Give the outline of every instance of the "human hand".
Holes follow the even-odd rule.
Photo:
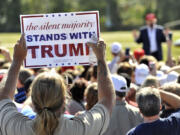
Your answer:
[[[157,71],[156,67],[156,63],[154,62],[150,62],[149,64],[150,74],[154,76],[156,76],[156,69]]]
[[[26,42],[25,41],[24,35],[25,34],[21,35],[21,37],[19,41],[18,40],[14,47],[13,61],[20,62],[22,62],[25,58],[27,54]]]
[[[5,58],[8,62],[11,62],[12,61],[9,50],[5,48],[1,47],[0,48],[0,52]]]
[[[132,33],[134,38],[136,39],[137,37],[137,31],[135,30],[134,29]]]
[[[167,37],[170,32],[170,29],[168,28],[167,27],[164,31],[164,35]]]
[[[170,39],[172,42],[172,33],[169,28],[166,28],[164,31],[164,35],[165,35],[167,43]]]
[[[90,47],[91,47],[96,56],[97,60],[105,60],[105,55],[106,45],[104,41],[105,40],[100,39],[97,43],[97,44],[89,42],[86,44]]]

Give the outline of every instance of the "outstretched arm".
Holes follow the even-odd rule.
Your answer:
[[[178,65],[171,68],[171,69],[166,72],[168,73],[172,71],[180,72],[180,65]]]
[[[180,97],[172,93],[161,90],[160,89],[160,94],[163,101],[164,101],[170,105],[175,109],[176,109],[180,108]]]
[[[167,51],[167,59],[166,64],[171,67],[173,66],[172,55],[172,50],[171,52],[172,46],[172,41],[171,40],[167,40],[167,46],[168,44],[167,48],[168,46]]]
[[[8,72],[7,79],[4,86],[0,92],[0,100],[8,98],[11,99],[13,99],[17,81],[20,68],[21,65],[23,61],[26,56],[27,52],[24,36],[25,35],[22,35],[19,42],[18,40],[14,47],[14,50],[13,59],[12,63]]]
[[[92,47],[93,51],[95,54],[97,58],[98,64],[98,72],[97,70],[98,78],[98,102],[104,105],[109,111],[111,114],[113,106],[115,102],[115,92],[110,75],[108,67],[106,63],[105,56],[105,50],[106,46],[103,40],[99,40],[101,41],[98,41],[97,45],[92,43],[88,43],[89,46]]]

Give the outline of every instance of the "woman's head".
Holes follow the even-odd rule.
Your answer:
[[[38,135],[39,134],[53,134],[54,131],[58,124],[58,118],[56,117],[59,117],[63,109],[64,104],[65,100],[65,95],[66,95],[65,91],[65,87],[64,82],[61,76],[53,72],[44,72],[46,73],[39,74],[35,79],[33,82],[32,87],[32,92],[31,96],[32,98],[32,102],[34,106],[34,108],[38,115],[37,116],[37,126],[36,126]]]

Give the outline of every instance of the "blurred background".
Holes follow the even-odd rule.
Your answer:
[[[158,23],[164,26],[168,26],[172,29],[180,29],[180,15],[178,11],[180,6],[180,0],[0,0],[0,32],[20,32],[19,15],[22,14],[29,14],[61,12],[78,11],[100,10],[101,30],[102,31],[128,30],[137,28],[145,23],[145,17],[146,13],[152,12],[156,14],[158,19]]]

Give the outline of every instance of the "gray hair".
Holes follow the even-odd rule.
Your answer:
[[[140,110],[143,115],[148,117],[149,116],[153,116],[159,114],[160,110],[161,99],[160,97],[159,90],[155,88],[150,87],[146,87],[141,89],[140,89],[138,93],[136,95],[136,100],[138,104],[138,106]]]
[[[153,76],[149,75],[151,76],[148,76],[142,85],[142,89],[144,87],[152,87],[152,86],[156,88],[157,88],[161,85],[160,84],[157,78],[158,77]]]

